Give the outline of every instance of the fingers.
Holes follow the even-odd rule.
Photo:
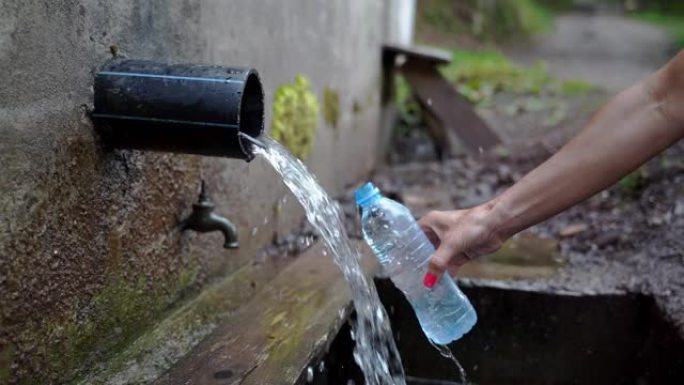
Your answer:
[[[423,281],[424,286],[431,288],[435,285],[440,278],[449,267],[450,261],[454,254],[454,250],[450,243],[443,241],[439,248],[434,253],[429,262],[427,272]]]
[[[464,253],[460,253],[451,259],[449,263],[447,268],[447,272],[453,277],[455,277],[462,266],[473,259],[468,256],[468,254],[463,252]]]
[[[421,229],[425,234],[434,247],[437,248],[441,245],[441,241],[438,235],[432,228],[425,226],[421,225]]]
[[[431,211],[421,218],[418,222],[422,228],[428,228],[433,230],[439,235],[447,226],[447,216],[445,212],[435,211]]]
[[[455,277],[462,266],[473,259],[465,253],[459,253],[455,255],[450,252],[444,251],[443,253],[439,250],[445,250],[443,246],[434,254],[428,266],[428,271],[425,276],[423,282],[425,287],[432,288],[446,271],[450,276]]]
[[[435,248],[439,247],[441,243],[441,238],[443,237],[443,233],[447,226],[445,222],[445,217],[444,213],[437,211],[431,211],[420,219],[418,222],[421,228]]]
[[[461,266],[472,259],[472,250],[466,250],[466,245],[469,243],[464,240],[465,233],[456,229],[456,224],[459,218],[462,218],[464,211],[454,211],[450,212],[432,211],[420,219],[419,223],[428,238],[437,249],[429,261],[427,272],[423,280],[424,286],[431,288],[436,284],[442,275],[447,272],[454,277]]]

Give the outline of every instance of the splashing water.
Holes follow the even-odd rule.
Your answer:
[[[460,380],[463,385],[469,385],[466,374],[465,370],[458,360],[453,354],[449,347],[446,345],[437,344],[429,339],[428,340],[431,344],[440,354],[446,358],[450,359],[456,366],[459,372]]]
[[[380,301],[375,286],[368,283],[359,262],[360,254],[347,235],[339,206],[324,190],[302,162],[291,154],[281,145],[273,139],[265,137],[253,147],[255,153],[263,156],[281,176],[284,182],[305,209],[308,220],[317,229],[330,251],[335,262],[340,268],[351,290],[357,318],[353,326],[355,338],[354,360],[363,370],[366,385],[405,385],[405,379],[399,354],[393,340],[388,318]]]

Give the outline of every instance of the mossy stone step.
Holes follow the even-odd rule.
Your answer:
[[[258,293],[254,298],[217,326],[213,333],[196,346],[189,354],[154,383],[184,385],[221,384],[293,384],[310,361],[326,349],[345,320],[351,306],[351,295],[339,269],[325,253],[322,244],[318,243],[301,255]],[[364,257],[362,262],[368,275],[377,267],[373,258]]]

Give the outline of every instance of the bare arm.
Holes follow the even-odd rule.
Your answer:
[[[428,287],[447,269],[454,275],[462,264],[471,259],[497,250],[504,240],[518,232],[558,213],[611,185],[684,136],[684,50],[660,70],[617,95],[600,110],[580,133],[559,151],[495,199],[473,209],[430,213],[421,219],[421,225],[438,248],[432,259],[425,282]]]

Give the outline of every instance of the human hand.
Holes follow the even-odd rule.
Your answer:
[[[419,220],[419,224],[435,247],[436,251],[429,262],[428,269],[424,279],[424,285],[429,288],[434,286],[442,274],[446,271],[454,277],[462,265],[471,260],[483,255],[491,253],[499,249],[503,243],[504,239],[496,233],[494,223],[488,205],[484,204],[470,209],[449,211],[432,211]]]

